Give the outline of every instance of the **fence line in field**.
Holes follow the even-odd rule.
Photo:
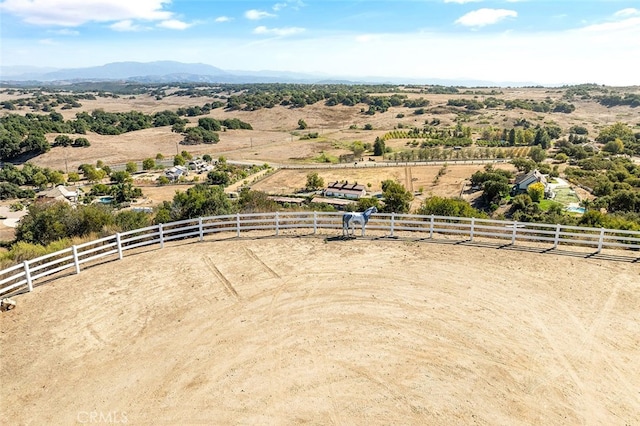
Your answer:
[[[83,264],[90,262],[100,263],[123,258],[125,251],[156,244],[163,248],[166,242],[181,239],[197,239],[202,242],[207,235],[227,232],[241,237],[241,232],[258,231],[274,232],[277,237],[284,231],[291,233],[311,230],[314,235],[327,230],[342,231],[342,213],[332,212],[277,212],[267,213],[237,214],[197,218],[162,224],[120,233],[78,245],[23,262],[19,264],[0,271],[0,295],[4,295],[33,290],[34,282],[69,269],[79,275]],[[486,219],[379,213],[371,217],[366,230],[379,236],[393,238],[420,235],[428,235],[429,240],[437,236],[451,236],[471,242],[481,239],[504,241],[506,245],[527,242],[548,244],[552,250],[561,246],[577,246],[594,248],[597,255],[604,249],[640,250],[640,232],[599,228],[593,228],[553,224],[531,223]],[[640,261],[639,256],[627,258],[635,262]],[[366,232],[357,230],[363,237]]]

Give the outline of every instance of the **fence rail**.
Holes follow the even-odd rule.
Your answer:
[[[271,213],[239,214],[197,218],[157,225],[117,234],[81,244],[24,262],[0,271],[0,296],[33,290],[34,282],[71,269],[78,275],[83,265],[91,262],[100,263],[123,258],[124,252],[145,246],[158,245],[163,248],[166,242],[188,239],[204,240],[206,236],[222,233],[232,233],[239,237],[242,232],[259,231],[273,232],[277,236],[284,232],[291,234],[300,231],[317,234],[331,230],[340,232],[342,227],[341,213],[331,212],[277,212]],[[378,214],[372,216],[366,228],[371,235],[386,237],[422,236],[430,238],[454,238],[470,241],[481,239],[502,241],[506,244],[527,243],[547,244],[554,250],[560,245],[593,248],[597,254],[604,249],[640,251],[640,232],[609,229],[483,219],[401,214]],[[640,257],[631,254],[628,258],[639,262]],[[357,231],[365,236],[365,229]]]

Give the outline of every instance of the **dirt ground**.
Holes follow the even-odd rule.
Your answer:
[[[90,419],[131,424],[606,424],[640,424],[640,369],[640,284],[638,264],[419,241],[358,239],[346,241],[309,237],[235,239],[180,244],[125,257],[37,287],[33,293],[16,296],[17,309],[0,314],[0,376],[0,412],[13,424],[88,424]]]

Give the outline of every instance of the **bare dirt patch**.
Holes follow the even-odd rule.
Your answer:
[[[91,268],[36,288],[34,292],[16,297],[18,308],[0,315],[0,374],[5,378],[0,393],[0,411],[15,424],[63,424],[83,422],[88,412],[125,418],[129,424],[271,423],[431,424],[635,424],[640,422],[640,372],[635,361],[640,357],[640,291],[637,264],[421,242],[357,240],[324,242],[321,238],[268,238],[184,244],[127,256],[124,260]]]

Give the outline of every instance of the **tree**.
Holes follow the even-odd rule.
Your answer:
[[[59,146],[64,147],[71,146],[73,142],[73,141],[69,136],[65,135],[58,135],[54,140],[54,146]]]
[[[412,194],[404,188],[404,186],[398,182],[391,180],[386,180],[382,182],[382,186],[384,202],[383,212],[392,213],[390,212],[405,213],[409,212],[411,202],[413,198]]]
[[[47,175],[48,182],[53,186],[56,186],[61,184],[64,183],[64,175],[63,173],[59,171],[52,170],[48,173],[44,173]]]
[[[115,216],[115,223],[119,228],[122,232],[143,228],[152,225],[152,218],[151,214],[143,211],[123,210],[118,212]]]
[[[351,148],[353,152],[356,159],[360,157],[362,157],[361,156],[365,150],[364,145],[361,141],[355,141],[354,143],[353,141]]]
[[[129,172],[125,171],[116,171],[118,172],[113,172],[110,177],[111,181],[117,183],[119,183],[132,182],[133,180]]]
[[[186,162],[185,158],[180,155],[176,155],[174,158],[174,163],[173,161],[174,166],[179,166],[177,165],[183,166],[187,163]]]
[[[77,147],[89,147],[90,145],[90,143],[88,139],[83,137],[79,137],[75,139],[72,145],[72,146]]]
[[[184,192],[177,192],[172,202],[165,201],[159,208],[155,220],[156,223],[162,223],[186,219],[215,215],[223,215],[235,213],[236,209],[223,190],[222,186],[215,186],[204,184],[198,184]]]
[[[240,211],[246,213],[272,212],[278,210],[279,207],[277,203],[269,198],[268,194],[264,192],[251,190],[245,187],[240,192],[238,200],[238,206]]]
[[[308,127],[306,122],[302,119],[299,119],[298,122],[298,128],[299,130],[303,130],[307,128]]]
[[[488,203],[494,203],[505,197],[509,194],[511,188],[509,184],[502,181],[490,180],[483,183],[483,195],[485,199]]]
[[[198,121],[198,126],[206,130],[211,131],[219,131],[222,129],[221,125],[219,121],[209,117],[203,117],[205,118],[200,118]]]
[[[544,199],[545,188],[544,184],[540,182],[536,182],[528,186],[527,191],[527,192],[529,196],[533,202],[539,202]]]
[[[539,146],[535,146],[533,147],[532,147],[529,153],[529,157],[534,161],[537,163],[540,163],[546,159],[546,151],[542,148]]]
[[[73,206],[63,202],[38,202],[30,205],[28,209],[29,214],[22,218],[16,230],[16,240],[45,245],[60,239],[86,235],[100,232],[103,228],[114,224],[114,218],[109,207],[96,204]]]
[[[384,139],[381,138],[377,136],[373,146],[373,151],[375,156],[381,156],[386,152],[386,148]]]
[[[171,131],[175,133],[181,133],[185,132],[186,128],[186,125],[187,121],[185,120],[181,120],[176,122],[172,125],[172,127]]]
[[[131,201],[137,198],[142,196],[142,192],[140,188],[135,187],[129,182],[121,182],[123,183],[118,183],[112,187],[111,194],[113,195],[115,203],[118,204]]]
[[[618,138],[623,141],[633,141],[635,138],[633,131],[626,123],[618,122],[614,124],[603,128],[595,139],[599,142],[606,143],[614,140]]]
[[[103,179],[107,176],[107,174],[104,170],[100,169],[96,169],[93,165],[89,165],[83,169],[84,175],[85,178],[90,182],[97,182]]]
[[[143,161],[142,166],[143,170],[151,170],[155,168],[156,164],[154,159],[152,158],[148,158]]]
[[[226,186],[230,183],[230,177],[226,172],[218,170],[212,170],[207,175],[207,182],[213,185],[217,185]]]
[[[33,181],[34,185],[40,188],[44,188],[48,182],[48,180],[46,176],[42,171],[38,171],[33,177]]]
[[[356,204],[355,211],[363,211],[371,207],[375,207],[379,210],[383,209],[382,208],[378,199],[373,197],[363,197],[359,199],[358,200]]]
[[[619,154],[623,152],[624,152],[624,144],[620,138],[615,139],[608,142],[604,145],[603,150],[610,153],[611,154]]]
[[[486,214],[474,208],[467,202],[461,199],[445,198],[437,196],[433,196],[425,199],[421,204],[416,213],[420,215],[433,215],[455,217],[464,217],[487,218]]]
[[[127,173],[133,174],[137,172],[137,167],[138,167],[136,162],[130,161],[131,162],[127,162],[126,165],[125,169]]]
[[[551,139],[545,128],[539,128],[536,132],[534,142],[535,145],[539,146],[543,149],[547,149],[550,147],[551,143]]]
[[[512,212],[519,211],[519,210],[526,211],[529,209],[533,202],[532,198],[527,194],[517,194],[512,200]]]
[[[307,174],[306,189],[309,191],[313,191],[318,189],[324,187],[324,181],[316,172]]]
[[[508,142],[510,146],[514,146],[516,143],[516,133],[514,128],[513,128],[509,131],[508,138]]]

